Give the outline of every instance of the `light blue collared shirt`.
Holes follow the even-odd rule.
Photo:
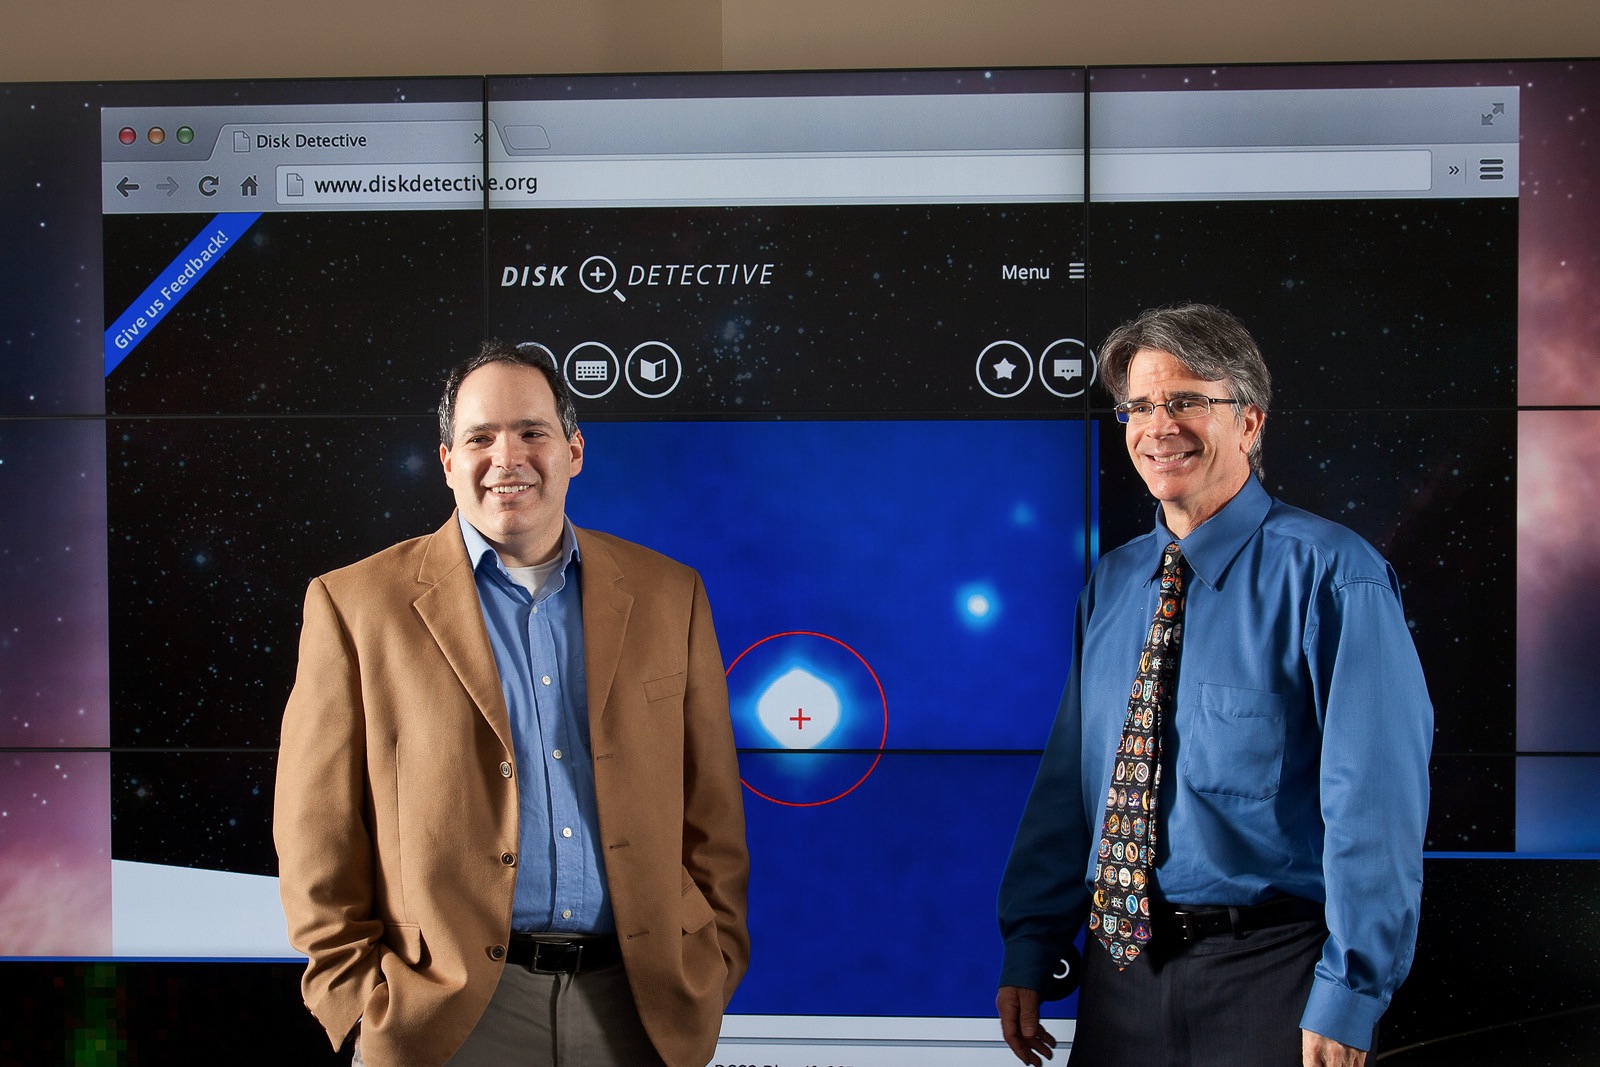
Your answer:
[[[519,848],[511,928],[524,932],[609,933],[615,928],[605,882],[588,728],[586,676],[580,587],[581,560],[573,527],[565,522],[559,566],[536,597],[512,579],[491,544],[457,513],[475,579],[511,722],[519,800]]]
[[[1343,527],[1273,500],[1252,476],[1226,507],[1179,542],[1190,567],[1175,714],[1164,730],[1155,882],[1160,898],[1181,904],[1244,906],[1284,893],[1325,903],[1328,935],[1301,1026],[1361,1049],[1412,961],[1420,903],[1433,713],[1391,568],[1365,541]],[[1007,867],[999,900],[1006,951],[1000,984],[1038,989],[1086,918],[1096,867],[1098,836],[1139,653],[1156,606],[1160,555],[1171,538],[1158,513],[1156,529],[1101,558],[1078,601],[1073,669]]]

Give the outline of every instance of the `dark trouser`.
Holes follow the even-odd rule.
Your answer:
[[[1235,934],[1225,933],[1162,949],[1156,940],[1140,960],[1119,972],[1099,940],[1089,936],[1079,997],[1077,1025],[1069,1062],[1074,1067],[1297,1067],[1302,1061],[1300,1024],[1327,931],[1319,920],[1307,920]]]

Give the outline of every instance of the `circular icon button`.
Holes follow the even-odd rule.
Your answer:
[[[976,371],[980,386],[991,395],[1004,400],[1021,394],[1031,383],[1033,375],[1033,360],[1025,348],[1016,342],[1008,340],[992,342],[980,352],[977,362]]]
[[[624,373],[629,386],[640,396],[649,399],[659,399],[673,392],[680,382],[682,375],[682,362],[673,348],[661,341],[647,341],[635,347],[624,362]]]
[[[614,289],[619,279],[617,267],[608,257],[601,255],[592,255],[583,261],[579,269],[578,276],[581,284],[587,291],[597,294],[603,294]],[[616,295],[621,298],[620,291]]]
[[[608,346],[596,341],[586,341],[570,349],[563,364],[562,373],[575,394],[586,399],[597,399],[606,395],[614,388],[621,376],[620,364],[615,354]]]
[[[1073,338],[1062,338],[1054,341],[1044,349],[1039,360],[1039,374],[1041,382],[1050,393],[1063,398],[1075,398],[1081,396],[1096,378],[1097,367],[1094,355],[1083,342]]]

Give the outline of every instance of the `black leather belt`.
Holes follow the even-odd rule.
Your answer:
[[[1323,918],[1324,908],[1320,903],[1292,896],[1280,896],[1255,905],[1234,907],[1177,905],[1151,900],[1152,937],[1167,942],[1190,942],[1223,934],[1241,935],[1249,931]]]
[[[571,974],[603,968],[622,962],[620,946],[616,935],[579,938],[567,940],[551,940],[531,935],[512,933],[506,954],[507,962],[521,966],[534,973],[551,974]]]

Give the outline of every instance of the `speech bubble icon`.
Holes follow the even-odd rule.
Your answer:
[[[1053,376],[1066,381],[1081,377],[1083,373],[1083,363],[1082,359],[1062,358],[1053,359]]]

